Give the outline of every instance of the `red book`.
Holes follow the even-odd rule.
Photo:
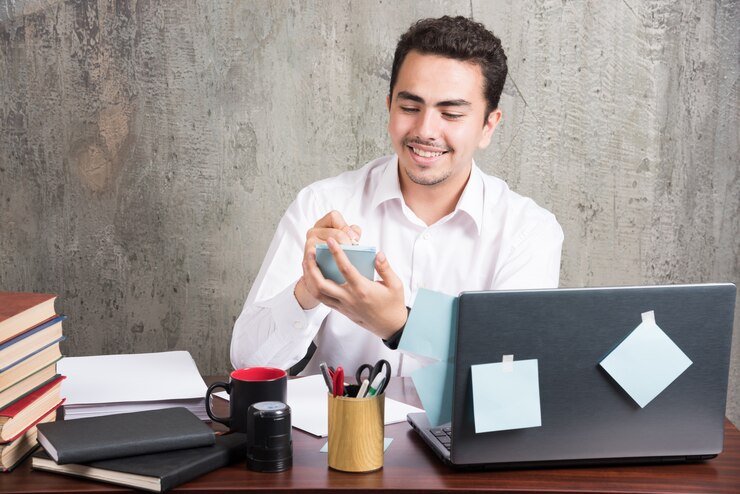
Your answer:
[[[66,376],[60,376],[55,379],[33,391],[17,401],[0,410],[0,443],[5,443],[15,440],[52,411],[57,409],[64,401],[61,397],[61,382]]]
[[[49,294],[14,292],[0,292],[0,343],[5,341],[28,329],[33,327],[55,316],[54,303],[57,295]]]
[[[0,470],[4,473],[12,471],[17,466],[38,447],[37,438],[37,427],[32,426],[15,440],[7,443],[0,444]],[[57,411],[53,410],[39,420],[39,424],[55,421]]]

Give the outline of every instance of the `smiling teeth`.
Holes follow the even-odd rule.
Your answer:
[[[416,154],[422,157],[429,158],[441,156],[444,152],[428,152],[420,149],[414,148],[412,148],[415,154]]]

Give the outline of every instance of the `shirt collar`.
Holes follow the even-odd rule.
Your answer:
[[[460,211],[465,213],[474,221],[479,236],[483,222],[484,196],[485,189],[482,173],[473,160],[470,177],[454,211],[450,216],[454,216]],[[371,204],[372,209],[389,200],[397,199],[403,203],[403,198],[398,177],[398,156],[394,155],[388,162],[382,173],[378,186],[375,190]]]
[[[398,199],[403,203],[403,197],[400,189],[400,185],[398,177],[398,156],[394,155],[387,163],[383,171],[376,189],[375,189],[371,204],[373,211],[381,204],[389,200]]]
[[[482,173],[473,160],[470,177],[453,213],[455,215],[459,211],[465,212],[475,223],[478,234],[480,235],[483,222],[484,201],[485,189]]]

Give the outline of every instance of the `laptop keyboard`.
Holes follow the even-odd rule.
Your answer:
[[[449,451],[451,447],[452,438],[452,434],[451,427],[439,427],[430,429],[430,431],[445,448]]]

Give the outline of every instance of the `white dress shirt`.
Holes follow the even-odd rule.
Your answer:
[[[303,189],[281,219],[260,270],[234,328],[231,345],[231,360],[234,367],[269,366],[287,369],[303,358],[313,340],[317,350],[301,375],[319,373],[318,363],[324,361],[331,366],[343,366],[351,377],[360,364],[384,358],[390,362],[396,375],[408,375],[422,364],[410,356],[386,347],[380,338],[322,304],[311,310],[303,310],[294,296],[294,288],[300,277],[306,232],[331,209],[340,212],[348,224],[357,224],[362,228],[361,245],[374,246],[385,253],[392,269],[403,282],[406,305],[412,307],[418,288],[424,288],[456,296],[462,291],[558,287],[563,232],[553,214],[509,189],[503,180],[484,174],[474,163],[469,181],[454,211],[434,224],[426,225],[404,203],[399,184],[397,155],[374,160],[360,169],[314,183]]]

